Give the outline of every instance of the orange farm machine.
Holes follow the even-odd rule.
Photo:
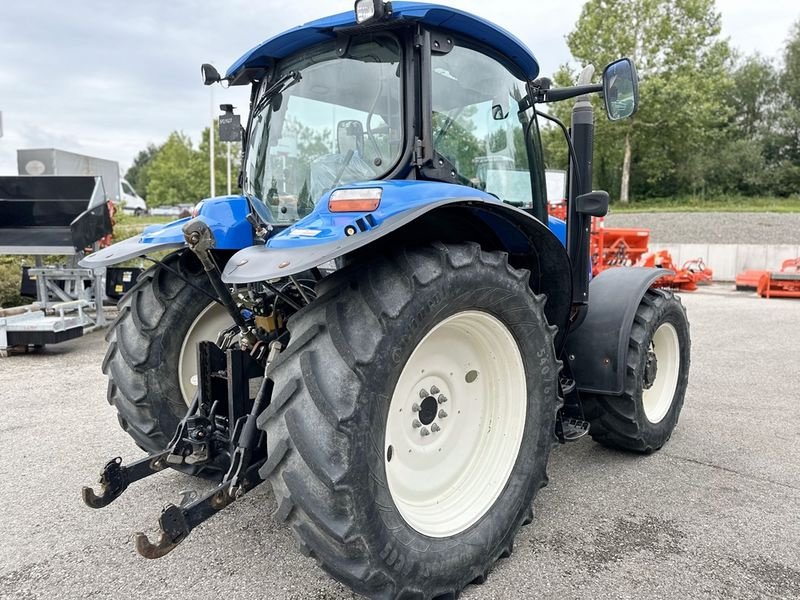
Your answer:
[[[698,286],[711,281],[713,274],[701,257],[687,261],[680,267],[674,262],[670,253],[666,250],[651,252],[649,248],[650,230],[645,228],[610,228],[605,226],[603,217],[592,218],[590,243],[593,277],[608,268],[626,266],[657,267],[673,272],[666,274],[655,282],[653,286],[689,291],[695,291]],[[566,203],[550,203],[549,208],[551,216],[562,219],[566,216]]]
[[[795,298],[800,298],[800,257],[783,261],[780,270],[776,271],[746,270],[736,276],[736,290],[755,290],[761,297],[768,298],[774,297]]]

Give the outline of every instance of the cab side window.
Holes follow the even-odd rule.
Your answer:
[[[526,94],[525,82],[515,77],[500,63],[486,55],[466,47],[456,46],[447,55],[432,55],[432,96],[434,149],[452,163],[459,174],[477,188],[493,194],[505,202],[523,208],[530,208],[540,200],[535,198],[530,166],[531,162],[525,139],[525,129],[532,116],[532,110],[519,113],[519,102]]]

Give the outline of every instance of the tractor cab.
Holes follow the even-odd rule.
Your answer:
[[[535,58],[516,37],[470,14],[434,5],[402,2],[390,4],[358,2],[356,10],[316,21],[268,40],[239,59],[225,76],[232,85],[251,84],[252,105],[246,136],[242,186],[263,218],[273,224],[291,223],[308,215],[325,193],[334,188],[373,180],[422,179],[462,185],[487,193],[514,206],[526,209],[543,222],[548,221],[541,144],[529,85],[540,72]],[[374,16],[359,22],[359,14]]]

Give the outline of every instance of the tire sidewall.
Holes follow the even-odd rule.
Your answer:
[[[368,372],[357,370],[363,392],[359,400],[361,417],[353,436],[353,459],[364,463],[354,470],[363,477],[353,484],[361,489],[353,495],[359,505],[353,508],[364,520],[370,535],[367,542],[391,570],[404,577],[424,578],[432,585],[450,585],[454,573],[469,575],[472,567],[495,559],[510,543],[543,478],[548,452],[554,440],[553,431],[557,406],[557,369],[552,342],[543,314],[542,303],[537,302],[524,280],[515,278],[504,268],[490,268],[477,262],[468,268],[448,269],[407,304],[386,329],[377,354],[386,358],[370,365]],[[395,386],[408,359],[421,340],[436,324],[464,310],[479,310],[490,314],[503,322],[516,340],[525,368],[527,391],[526,421],[519,452],[510,476],[501,494],[486,514],[464,532],[445,538],[433,538],[420,533],[407,524],[399,512],[389,492],[385,468],[385,432],[389,407]]]
[[[642,432],[650,447],[659,448],[669,439],[677,423],[683,404],[688,380],[690,361],[690,338],[688,322],[680,304],[672,295],[668,294],[666,304],[657,308],[655,317],[646,323],[646,344],[639,350],[637,375],[634,396],[638,422],[640,423]],[[651,422],[646,415],[643,402],[644,378],[648,350],[653,337],[662,324],[669,324],[674,327],[678,337],[679,347],[679,362],[678,378],[669,409],[663,418],[657,423]]]
[[[181,392],[178,367],[181,347],[189,329],[199,315],[212,301],[199,290],[212,293],[210,283],[200,267],[184,255],[176,253],[165,258],[163,262],[191,282],[197,289],[159,264],[142,275],[144,279],[127,293],[120,302],[124,315],[113,327],[117,343],[123,355],[134,336],[142,336],[137,344],[147,339],[147,361],[135,367],[126,359],[126,368],[134,372],[133,387],[119,390],[129,399],[145,393],[150,410],[155,418],[156,429],[150,432],[147,438],[136,439],[149,452],[158,452],[165,448],[188,409]],[[119,408],[121,418],[126,419],[127,415]]]
[[[157,366],[148,373],[149,388],[156,392],[161,404],[159,419],[166,431],[173,433],[188,410],[188,405],[180,387],[180,374],[179,363],[182,346],[191,326],[199,316],[213,301],[187,283],[175,298],[168,303],[162,323],[166,333],[161,337],[159,348],[162,357]],[[183,273],[192,283],[205,290],[211,292],[210,283],[201,271],[200,273]],[[173,274],[162,270],[157,276],[169,278],[177,278]]]

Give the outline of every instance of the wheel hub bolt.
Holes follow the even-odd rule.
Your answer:
[[[438,403],[441,404],[445,403],[449,400],[448,399],[444,394],[440,394],[438,398]]]
[[[414,419],[412,423],[412,427],[417,428],[421,427],[422,424],[421,423],[418,419]]]
[[[438,413],[438,417],[444,419],[442,418],[446,418],[448,415],[444,409],[440,409]]]
[[[420,435],[423,437],[430,435],[430,431],[425,427],[421,427],[423,428],[420,431]]]
[[[420,405],[416,403],[415,402],[412,406],[412,411],[415,412],[419,412],[420,410]]]
[[[435,395],[439,393],[440,390],[434,384],[430,389],[430,393],[431,395]]]
[[[429,396],[428,392],[424,388],[419,390],[419,396],[422,400],[423,399]]]
[[[431,431],[434,433],[438,432],[440,431],[440,427],[435,423],[433,423],[431,427]]]

